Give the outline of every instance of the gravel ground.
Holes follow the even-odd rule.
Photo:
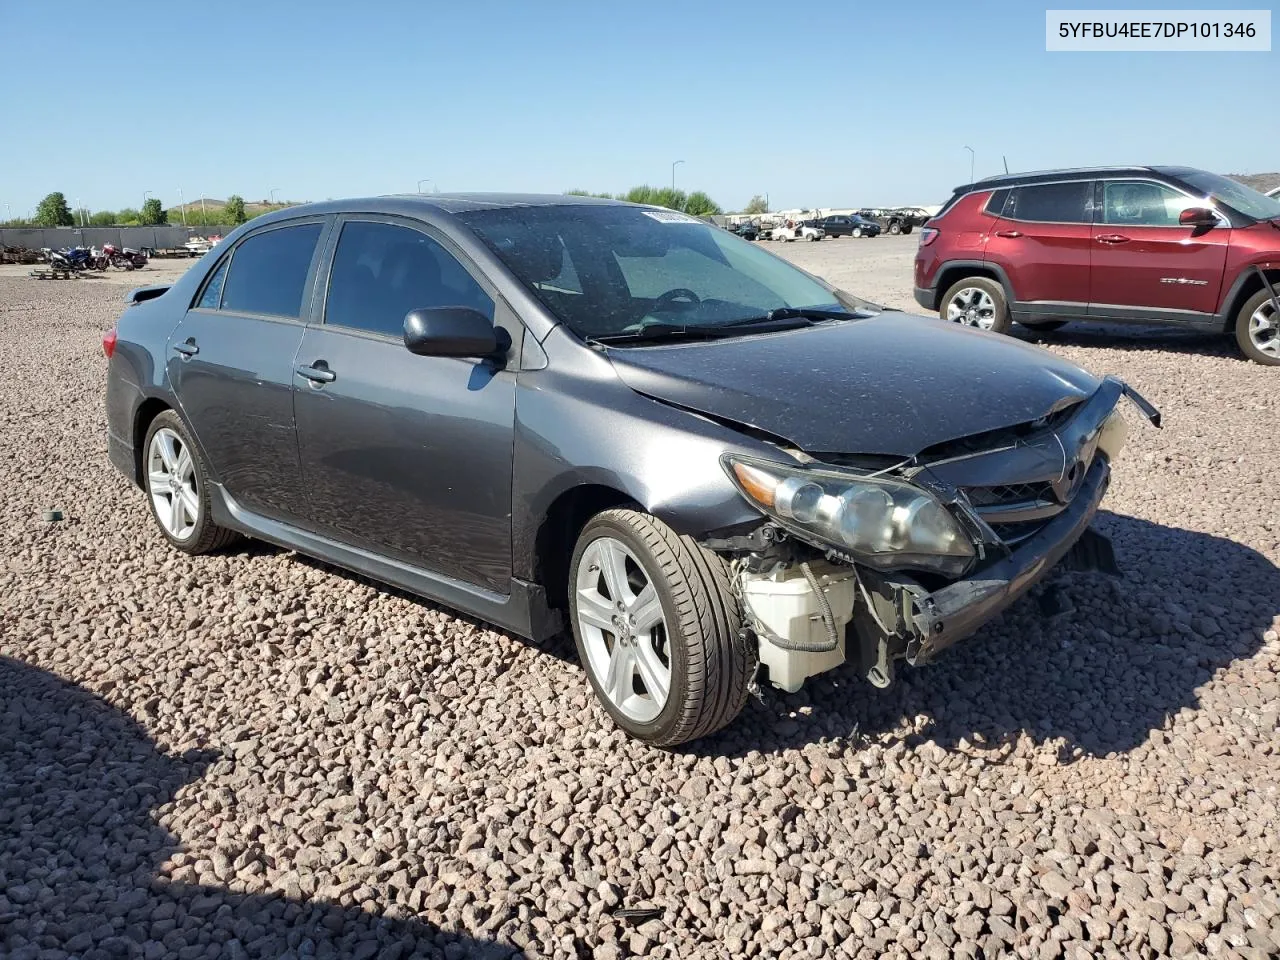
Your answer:
[[[1164,431],[1134,423],[1099,526],[1114,539],[1125,578],[1062,574],[935,665],[877,693],[846,670],[818,678],[795,697],[768,693],[723,734],[673,753],[628,741],[608,726],[566,641],[541,650],[474,621],[283,551],[257,544],[194,560],[166,548],[137,493],[106,462],[99,338],[118,312],[120,287],[102,282],[50,283],[0,278],[0,761],[0,954],[8,958],[442,956],[680,957],[1275,956],[1280,949],[1280,733],[1280,575],[1274,465],[1280,460],[1277,373],[1241,361],[1217,338],[1063,330],[1048,346],[1095,371],[1122,374],[1166,412]],[[914,237],[788,245],[784,254],[869,297],[908,307]],[[66,510],[64,523],[42,522],[48,507]]]

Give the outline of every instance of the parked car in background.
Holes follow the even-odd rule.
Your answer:
[[[826,236],[834,238],[845,236],[856,238],[878,236],[881,232],[881,227],[877,222],[856,215],[832,215],[806,222],[823,229]]]
[[[813,225],[813,221],[793,221],[789,220],[773,227],[769,239],[783,241],[803,240],[816,241],[822,240],[825,234],[821,227]]]
[[[876,222],[880,224],[883,231],[891,235],[904,234],[909,234],[917,227],[923,224],[928,218],[927,214],[920,208],[865,208],[857,211],[858,215]]]
[[[1280,198],[1280,187],[1277,187],[1267,192],[1266,196],[1273,198]]]
[[[758,239],[760,232],[759,225],[755,222],[745,222],[731,225],[728,229],[737,236],[749,241],[754,241]]]
[[[1231,179],[1189,167],[1156,166],[1072,169],[998,176],[961,186],[922,232],[915,264],[915,298],[922,306],[956,322],[1005,333],[1014,321],[1039,330],[1053,330],[1068,322],[1160,323],[1183,328],[1233,333],[1243,355],[1261,364],[1280,365],[1280,304],[1271,289],[1280,286],[1280,199],[1268,197]]]
[[[756,680],[789,690],[847,660],[877,688],[890,684],[898,661],[921,665],[998,614],[1066,555],[1083,564],[1106,540],[1088,531],[1125,436],[1121,397],[1151,408],[1119,380],[1097,377],[1034,345],[879,309],[722,230],[672,210],[577,197],[434,194],[319,203],[272,212],[238,228],[173,285],[135,289],[115,329],[104,337],[109,458],[143,492],[160,533],[175,549],[198,555],[246,535],[285,546],[447,604],[518,634],[543,640],[570,626],[586,676],[612,720],[633,736],[666,746],[703,736],[732,721]]]

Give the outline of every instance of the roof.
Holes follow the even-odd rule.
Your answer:
[[[1155,165],[1146,166],[1132,165],[1112,165],[1108,166],[1065,168],[1023,172],[991,176],[955,188],[955,192],[967,192],[978,189],[994,189],[1055,179],[1072,180],[1104,175],[1115,176],[1142,176],[1156,173],[1168,176],[1177,176],[1199,171],[1194,168],[1183,166]]]

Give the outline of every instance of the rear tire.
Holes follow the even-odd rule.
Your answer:
[[[1264,365],[1280,366],[1280,315],[1271,303],[1270,293],[1264,288],[1256,293],[1245,302],[1237,316],[1235,324],[1235,336],[1238,347],[1248,360]]]
[[[961,279],[949,287],[940,302],[939,315],[941,320],[959,323],[996,333],[1007,333],[1011,325],[1011,317],[1003,289],[999,283],[986,277],[972,276]]]
[[[200,455],[180,417],[172,409],[159,413],[149,426],[143,448],[142,480],[152,514],[161,532],[172,546],[188,554],[197,555],[221,549],[239,538],[239,534],[213,523],[210,501],[210,487]]]
[[[862,232],[861,228],[854,228],[850,235],[853,238],[862,238]]]
[[[741,613],[731,589],[728,567],[722,559],[648,514],[626,509],[610,509],[595,516],[584,528],[573,553],[569,574],[570,617],[578,655],[597,698],[615,723],[631,736],[656,746],[671,746],[706,736],[728,725],[742,709],[759,658],[756,646],[741,634]]]

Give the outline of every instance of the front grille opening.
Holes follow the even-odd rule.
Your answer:
[[[1076,401],[1040,419],[967,436],[933,445],[920,453],[920,459],[926,461],[943,460],[1013,445],[1021,441],[1027,441],[1041,433],[1058,429],[1074,416],[1081,401]]]
[[[1026,521],[1028,522],[990,524],[991,528],[1006,546],[1013,546],[1035,535],[1045,526],[1048,521]]]
[[[1053,502],[1054,498],[1052,487],[1049,483],[1023,483],[988,487],[974,487],[965,489],[970,501],[976,507],[980,507],[1032,502],[1039,500]]]

